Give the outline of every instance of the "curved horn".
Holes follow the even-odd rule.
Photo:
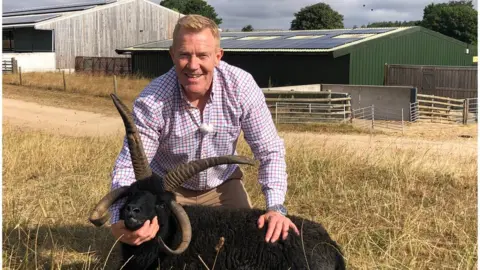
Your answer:
[[[229,155],[225,155],[225,156],[205,158],[189,162],[185,164],[180,165],[173,170],[167,173],[165,177],[164,184],[164,190],[168,191],[172,191],[181,185],[187,180],[196,174],[204,170],[214,166],[225,164],[245,164],[254,165],[255,161],[247,157],[241,156]]]
[[[120,187],[120,188],[113,190],[103,197],[97,204],[91,212],[89,217],[89,221],[98,227],[102,226],[109,218],[109,214],[108,209],[115,201],[125,196],[128,189],[128,187]]]
[[[149,165],[148,160],[145,154],[144,149],[135,124],[131,116],[131,113],[127,106],[114,94],[110,94],[114,104],[122,118],[125,126],[127,139],[135,176],[136,180],[141,180],[149,177],[153,174]]]
[[[170,207],[178,222],[182,231],[182,240],[179,246],[174,250],[173,250],[166,245],[160,237],[158,238],[159,244],[162,250],[168,254],[173,255],[178,255],[184,252],[188,247],[190,243],[192,234],[191,224],[188,216],[183,207],[174,201],[171,200]]]

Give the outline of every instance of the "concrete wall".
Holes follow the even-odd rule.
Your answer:
[[[415,102],[417,92],[416,88],[409,86],[382,86],[360,85],[326,84],[314,84],[310,85],[303,85],[268,88],[262,88],[265,92],[269,91],[304,92],[318,92],[330,90],[336,93],[349,93],[351,97],[351,105],[353,110],[374,105],[375,111],[375,118],[379,120],[402,120],[402,108],[403,110],[403,118],[406,122],[410,120],[410,103]]]
[[[56,60],[54,52],[39,52],[37,53],[3,53],[2,59],[7,59],[16,58],[18,65],[21,69],[22,73],[25,72],[37,72],[56,71]]]
[[[351,104],[353,110],[374,105],[375,111],[375,118],[381,120],[402,120],[402,108],[403,110],[403,120],[410,121],[410,104],[416,100],[416,88],[405,86],[376,86],[354,85],[340,85],[322,84],[322,91],[330,90],[334,92],[350,93],[351,97]]]

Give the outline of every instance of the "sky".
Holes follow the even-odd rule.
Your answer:
[[[324,1],[316,0],[207,0],[207,3],[214,7],[218,15],[223,21],[220,27],[224,29],[238,30],[250,23],[254,29],[289,29],[291,21],[294,19],[294,14],[304,7],[321,2],[327,3],[335,10],[344,16],[344,25],[347,29],[355,25],[359,26],[378,21],[400,21],[421,20],[423,15],[423,8],[430,3],[434,3],[447,2],[447,0],[322,0]],[[3,0],[3,10],[31,7],[67,4],[75,4],[83,0]],[[478,9],[478,0],[474,0],[475,9]],[[161,0],[151,1],[158,3]]]

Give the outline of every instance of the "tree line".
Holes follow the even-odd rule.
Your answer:
[[[374,22],[360,26],[360,28],[371,27],[387,27],[420,26],[429,29],[470,44],[477,44],[477,10],[475,10],[472,0],[455,0],[443,3],[431,3],[424,7],[422,20],[412,21],[388,21]],[[344,27],[344,16],[327,4],[322,2],[315,4],[306,6],[294,13],[294,18],[290,24],[290,30],[338,29]],[[212,19],[219,25],[222,23],[222,18],[216,13],[215,8],[210,5],[204,0],[161,0],[160,5],[177,11],[183,14],[199,14]],[[241,31],[254,31],[252,24],[246,24]]]

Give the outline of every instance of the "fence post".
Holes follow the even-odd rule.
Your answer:
[[[67,88],[66,84],[65,71],[65,70],[62,70],[63,82],[64,89],[65,93],[67,89],[66,86]]]
[[[23,85],[22,78],[22,71],[20,66],[19,69],[19,79],[20,85]]]
[[[114,84],[114,92],[116,96],[117,94],[117,80],[115,75],[113,76]]]
[[[468,122],[469,103],[469,99],[467,98],[464,99],[463,110],[463,119],[462,123],[466,125]]]
[[[13,57],[12,59],[11,57],[12,65],[12,73],[14,74],[18,73],[18,67],[17,60]]]

